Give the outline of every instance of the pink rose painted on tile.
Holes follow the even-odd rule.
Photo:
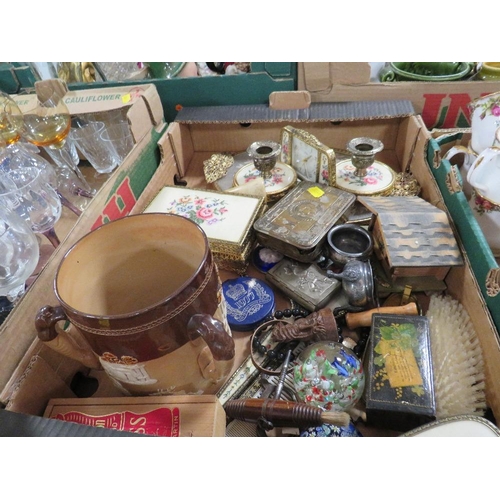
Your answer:
[[[223,221],[228,210],[226,206],[227,201],[217,198],[207,198],[194,195],[186,195],[170,202],[166,209],[166,213],[179,215],[190,219],[200,225],[207,224],[211,225]]]
[[[204,219],[208,219],[212,218],[214,214],[213,210],[205,207],[206,208],[201,208],[196,214],[199,218]]]

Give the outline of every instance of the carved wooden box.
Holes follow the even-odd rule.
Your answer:
[[[374,251],[387,273],[393,278],[400,277],[433,276],[440,280],[444,279],[451,267],[464,265],[464,261],[446,213],[418,196],[407,196],[371,197],[359,196],[358,201],[367,207],[373,213],[370,225],[374,241]]]

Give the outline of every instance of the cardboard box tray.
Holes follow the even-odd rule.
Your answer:
[[[188,187],[207,187],[203,176],[203,161],[217,151],[240,153],[253,141],[268,139],[277,141],[282,127],[288,124],[295,124],[315,135],[324,143],[334,148],[343,149],[348,140],[357,136],[370,136],[380,140],[386,145],[379,159],[399,171],[409,167],[422,187],[422,197],[434,205],[446,210],[440,191],[426,161],[430,135],[421,118],[404,102],[398,111],[395,101],[388,103],[378,101],[350,103],[316,103],[309,108],[276,110],[267,106],[199,108],[184,109],[161,137],[158,144],[162,152],[162,163],[129,213],[140,213],[162,185],[174,183],[174,179],[181,179]],[[64,252],[78,236],[88,231],[100,210],[95,206],[85,224],[79,222],[35,284],[37,293],[30,296],[28,314],[8,326],[8,336],[13,337],[12,327],[33,339],[33,343],[24,349],[25,355],[9,373],[4,369],[2,375],[5,387],[1,396],[8,409],[41,416],[50,398],[76,396],[71,394],[71,381],[77,371],[82,369],[37,342],[32,323],[33,310],[54,299],[50,289],[56,266]],[[452,268],[445,279],[450,294],[464,305],[477,332],[485,355],[488,403],[497,418],[500,414],[500,350],[498,345],[496,330],[466,257],[464,266]],[[235,370],[249,354],[249,333],[232,332],[236,345]],[[109,385],[100,371],[91,374],[100,384],[95,397],[118,396]],[[286,297],[277,293],[277,309],[288,303]],[[234,277],[233,273],[221,272],[221,280]]]
[[[464,128],[470,126],[470,113],[467,106],[469,102],[483,95],[500,91],[500,81],[488,81],[468,80],[452,82],[412,82],[408,81],[394,82],[370,81],[370,67],[368,62],[299,62],[297,72],[297,89],[308,91],[311,95],[311,102],[346,102],[358,100],[388,100],[409,99],[429,130],[436,128],[446,129],[453,128]]]
[[[127,87],[148,85],[156,88],[160,97],[165,119],[168,123],[174,120],[179,106],[196,106],[242,104],[267,104],[269,94],[276,91],[292,91],[297,89],[297,62],[250,62],[250,73],[204,77],[184,77],[164,79],[155,78],[139,79],[118,82],[114,81],[86,83],[82,82],[67,84],[71,91],[77,91],[86,90],[92,92],[123,86]],[[27,63],[13,63],[0,63],[0,89],[10,94],[15,94],[32,90],[38,78]]]
[[[497,260],[493,254],[481,228],[474,216],[462,188],[463,182],[459,169],[452,166],[449,160],[442,158],[453,145],[467,145],[470,139],[470,129],[452,129],[444,131],[436,131],[428,149],[428,162],[441,192],[445,203],[451,215],[470,261],[471,267],[483,297],[498,331],[500,327],[500,289],[498,285],[500,277],[500,268]]]
[[[55,398],[50,400],[44,413],[44,417],[82,424],[141,434],[168,437],[225,437],[226,416],[223,408],[216,396],[204,395],[196,396],[162,396],[93,398]]]

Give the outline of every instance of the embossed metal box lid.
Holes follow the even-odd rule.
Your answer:
[[[328,231],[340,218],[344,213],[356,200],[356,196],[336,188],[308,181],[302,181],[254,223],[257,239],[264,245],[277,249],[287,256],[303,262],[312,262],[321,252],[321,247],[325,240]]]
[[[329,301],[332,296],[341,286],[341,282],[334,278],[329,277],[322,273],[314,263],[310,264],[299,262],[285,258],[266,272],[266,279],[273,284],[291,298],[310,311],[315,311],[325,306]]]

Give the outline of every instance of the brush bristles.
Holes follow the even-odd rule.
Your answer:
[[[432,362],[433,366],[437,418],[468,414],[483,415],[487,407],[485,394],[484,369],[484,363],[480,344],[469,316],[462,304],[448,295],[433,295],[430,299],[429,307],[426,315],[429,320]]]
[[[337,425],[335,426],[343,427],[348,426],[350,422],[350,415],[345,412],[334,412],[326,411],[321,414],[321,422],[324,424]]]

